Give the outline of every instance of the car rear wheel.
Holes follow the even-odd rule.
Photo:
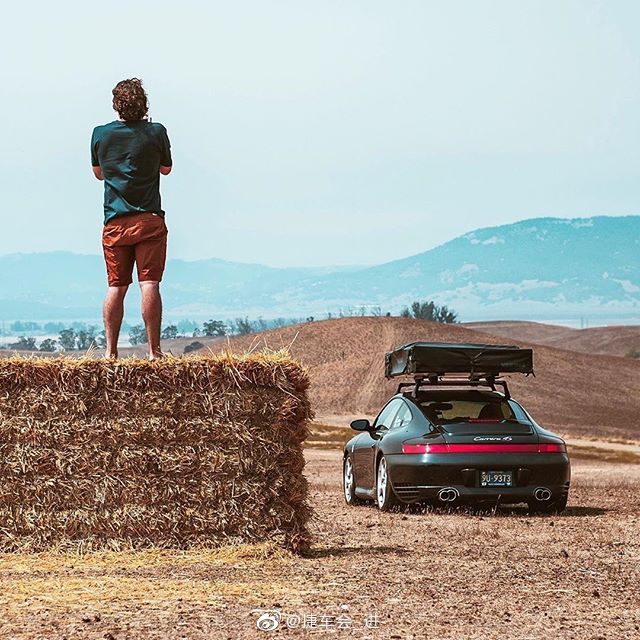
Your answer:
[[[353,505],[361,504],[362,501],[356,496],[355,491],[356,486],[352,456],[349,454],[344,458],[343,465],[343,488],[346,504]]]
[[[557,499],[546,502],[530,501],[528,504],[530,515],[541,514],[558,514],[566,509],[568,497],[566,494]]]
[[[383,455],[378,462],[376,489],[376,502],[380,511],[388,511],[397,505],[398,501],[393,491],[389,477],[388,463]]]

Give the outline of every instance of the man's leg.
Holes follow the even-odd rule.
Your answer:
[[[135,258],[142,297],[142,314],[148,339],[149,351],[149,358],[153,360],[162,356],[160,344],[162,313],[162,302],[159,289],[163,274],[166,259],[167,229],[162,217],[149,213],[144,213],[145,237],[135,247]]]
[[[105,358],[118,358],[118,340],[124,313],[124,299],[129,286],[132,282],[132,277],[135,255],[133,247],[125,245],[127,229],[127,220],[117,218],[104,225],[102,237],[103,250],[107,272],[108,290],[103,309],[106,343]]]
[[[156,281],[139,281],[142,298],[142,315],[145,325],[148,340],[149,350],[149,358],[153,360],[163,355],[160,348],[161,325],[162,315],[162,302],[159,287],[160,283]]]
[[[118,340],[124,313],[124,299],[129,285],[125,286],[109,286],[107,294],[104,303],[103,312],[106,340],[106,350],[105,357],[110,358],[118,358]]]

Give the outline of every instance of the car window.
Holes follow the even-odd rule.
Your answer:
[[[401,406],[395,416],[389,428],[392,429],[400,429],[407,425],[411,421],[412,417],[411,411],[409,407],[405,402],[401,402]]]
[[[509,400],[509,404],[515,416],[519,422],[527,423],[530,422],[529,418],[523,409],[515,401]]]
[[[453,397],[445,401],[423,401],[420,406],[427,418],[432,422],[439,424],[467,422],[500,422],[506,420],[518,420],[511,405],[505,400],[470,399]]]
[[[397,411],[403,403],[399,398],[397,398],[388,403],[383,409],[376,419],[374,427],[384,426],[389,428]]]

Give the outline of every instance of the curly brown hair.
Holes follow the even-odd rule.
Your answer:
[[[121,119],[128,121],[142,120],[147,116],[148,110],[148,99],[141,80],[137,78],[132,78],[119,81],[112,91],[113,95],[113,107],[118,113]]]

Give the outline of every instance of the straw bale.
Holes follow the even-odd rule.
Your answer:
[[[168,358],[154,362],[132,359],[120,360],[8,358],[0,361],[0,551],[20,550],[37,551],[53,547],[100,548],[216,546],[224,542],[244,543],[271,540],[292,549],[304,548],[310,539],[306,525],[310,515],[302,449],[312,415],[307,395],[309,381],[306,371],[284,352],[234,356],[230,354],[184,358]]]

